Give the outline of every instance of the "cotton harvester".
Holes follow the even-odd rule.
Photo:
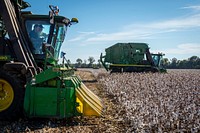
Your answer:
[[[24,115],[28,117],[56,118],[60,119],[83,115],[83,116],[88,115],[100,116],[102,112],[102,104],[100,99],[84,85],[80,79],[74,75],[73,69],[63,64],[58,64],[58,59],[61,46],[64,40],[67,28],[74,23],[79,21],[75,18],[70,19],[58,15],[59,9],[55,6],[49,6],[51,10],[50,10],[49,15],[35,15],[28,11],[21,11],[31,5],[23,0],[0,0],[0,120],[7,119],[16,119]],[[32,39],[29,33],[36,28],[42,28],[43,33],[37,34],[39,40]]]
[[[107,71],[116,72],[166,72],[166,68],[165,70],[162,66],[162,58],[164,54],[160,53],[156,54],[151,54],[149,50],[148,44],[144,43],[119,43],[115,44],[106,49],[105,48],[106,55],[103,56],[101,53],[100,58],[100,60],[103,65]]]

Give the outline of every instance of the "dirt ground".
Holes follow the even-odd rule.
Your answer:
[[[100,73],[99,75],[99,70],[87,70],[83,69],[81,70],[76,71],[76,74],[80,76],[86,86],[90,89],[98,96],[99,96],[103,103],[104,107],[103,112],[103,116],[99,117],[75,117],[69,120],[69,119],[65,120],[45,119],[31,119],[23,118],[17,121],[1,121],[0,124],[0,132],[4,133],[5,132],[11,133],[14,132],[29,132],[33,133],[50,132],[54,132],[61,133],[59,132],[78,133],[102,133],[102,132],[106,133],[113,132],[117,133],[126,132],[129,127],[129,122],[123,119],[119,114],[123,112],[118,113],[118,110],[115,105],[119,103],[112,99],[112,97],[106,94],[101,86],[98,82],[97,78],[102,74],[106,74],[106,72]]]

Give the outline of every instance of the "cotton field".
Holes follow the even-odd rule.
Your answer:
[[[159,73],[120,73],[103,76],[98,80],[102,84],[105,91],[111,98],[115,99],[119,114],[124,114],[119,117],[125,121],[130,124],[127,132],[193,132],[195,133],[200,132],[200,70],[169,70],[168,73],[163,74]]]
[[[110,74],[103,69],[81,69],[75,73],[80,76],[86,86],[94,92],[102,100],[104,107],[103,112],[103,116],[99,117],[81,117],[73,118],[70,120],[40,119],[34,119],[21,118],[20,120],[8,122],[0,121],[0,132],[28,132],[32,133],[47,132],[55,132],[60,133],[64,132],[77,133],[183,133],[187,132],[196,133],[200,133],[200,70],[168,70],[168,73],[163,74],[161,73],[118,73]]]

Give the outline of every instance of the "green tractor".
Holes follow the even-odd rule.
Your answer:
[[[58,61],[60,49],[65,37],[67,28],[74,23],[79,23],[76,18],[69,19],[58,15],[59,9],[55,6],[49,6],[51,10],[50,10],[49,15],[35,15],[28,11],[21,11],[31,5],[23,0],[1,0],[0,3],[0,120],[6,120],[17,119],[24,115],[30,118],[34,117],[45,118],[56,118],[60,119],[78,116],[101,116],[103,107],[100,99],[84,85],[80,78],[75,75],[73,69],[63,63],[59,65]],[[37,34],[33,35],[33,30],[38,31]]]
[[[100,61],[107,71],[116,72],[166,72],[166,69],[162,67],[162,58],[164,54],[160,53],[156,54],[151,54],[149,50],[148,44],[144,43],[119,43],[115,44],[106,49],[105,48],[106,55],[103,56],[101,53],[100,57]]]

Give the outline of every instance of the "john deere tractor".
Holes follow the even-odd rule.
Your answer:
[[[28,11],[21,11],[31,5],[23,0],[0,0],[0,120],[7,119],[17,119],[24,115],[28,117],[56,118],[60,119],[83,115],[91,115],[100,116],[102,113],[102,104],[100,99],[83,84],[80,78],[75,75],[73,69],[64,64],[59,64],[58,60],[60,49],[65,37],[67,28],[74,23],[79,23],[76,18],[69,19],[58,15],[59,9],[55,6],[50,5],[50,10],[48,15],[35,15]],[[36,35],[38,40],[31,38],[31,33],[36,27],[43,31]]]
[[[156,54],[152,54],[150,53],[148,44],[144,43],[117,43],[105,49],[106,54],[103,57],[102,53],[100,56],[100,60],[103,65],[107,71],[116,72],[166,72],[166,70],[162,65],[162,57],[165,55],[161,53]]]

